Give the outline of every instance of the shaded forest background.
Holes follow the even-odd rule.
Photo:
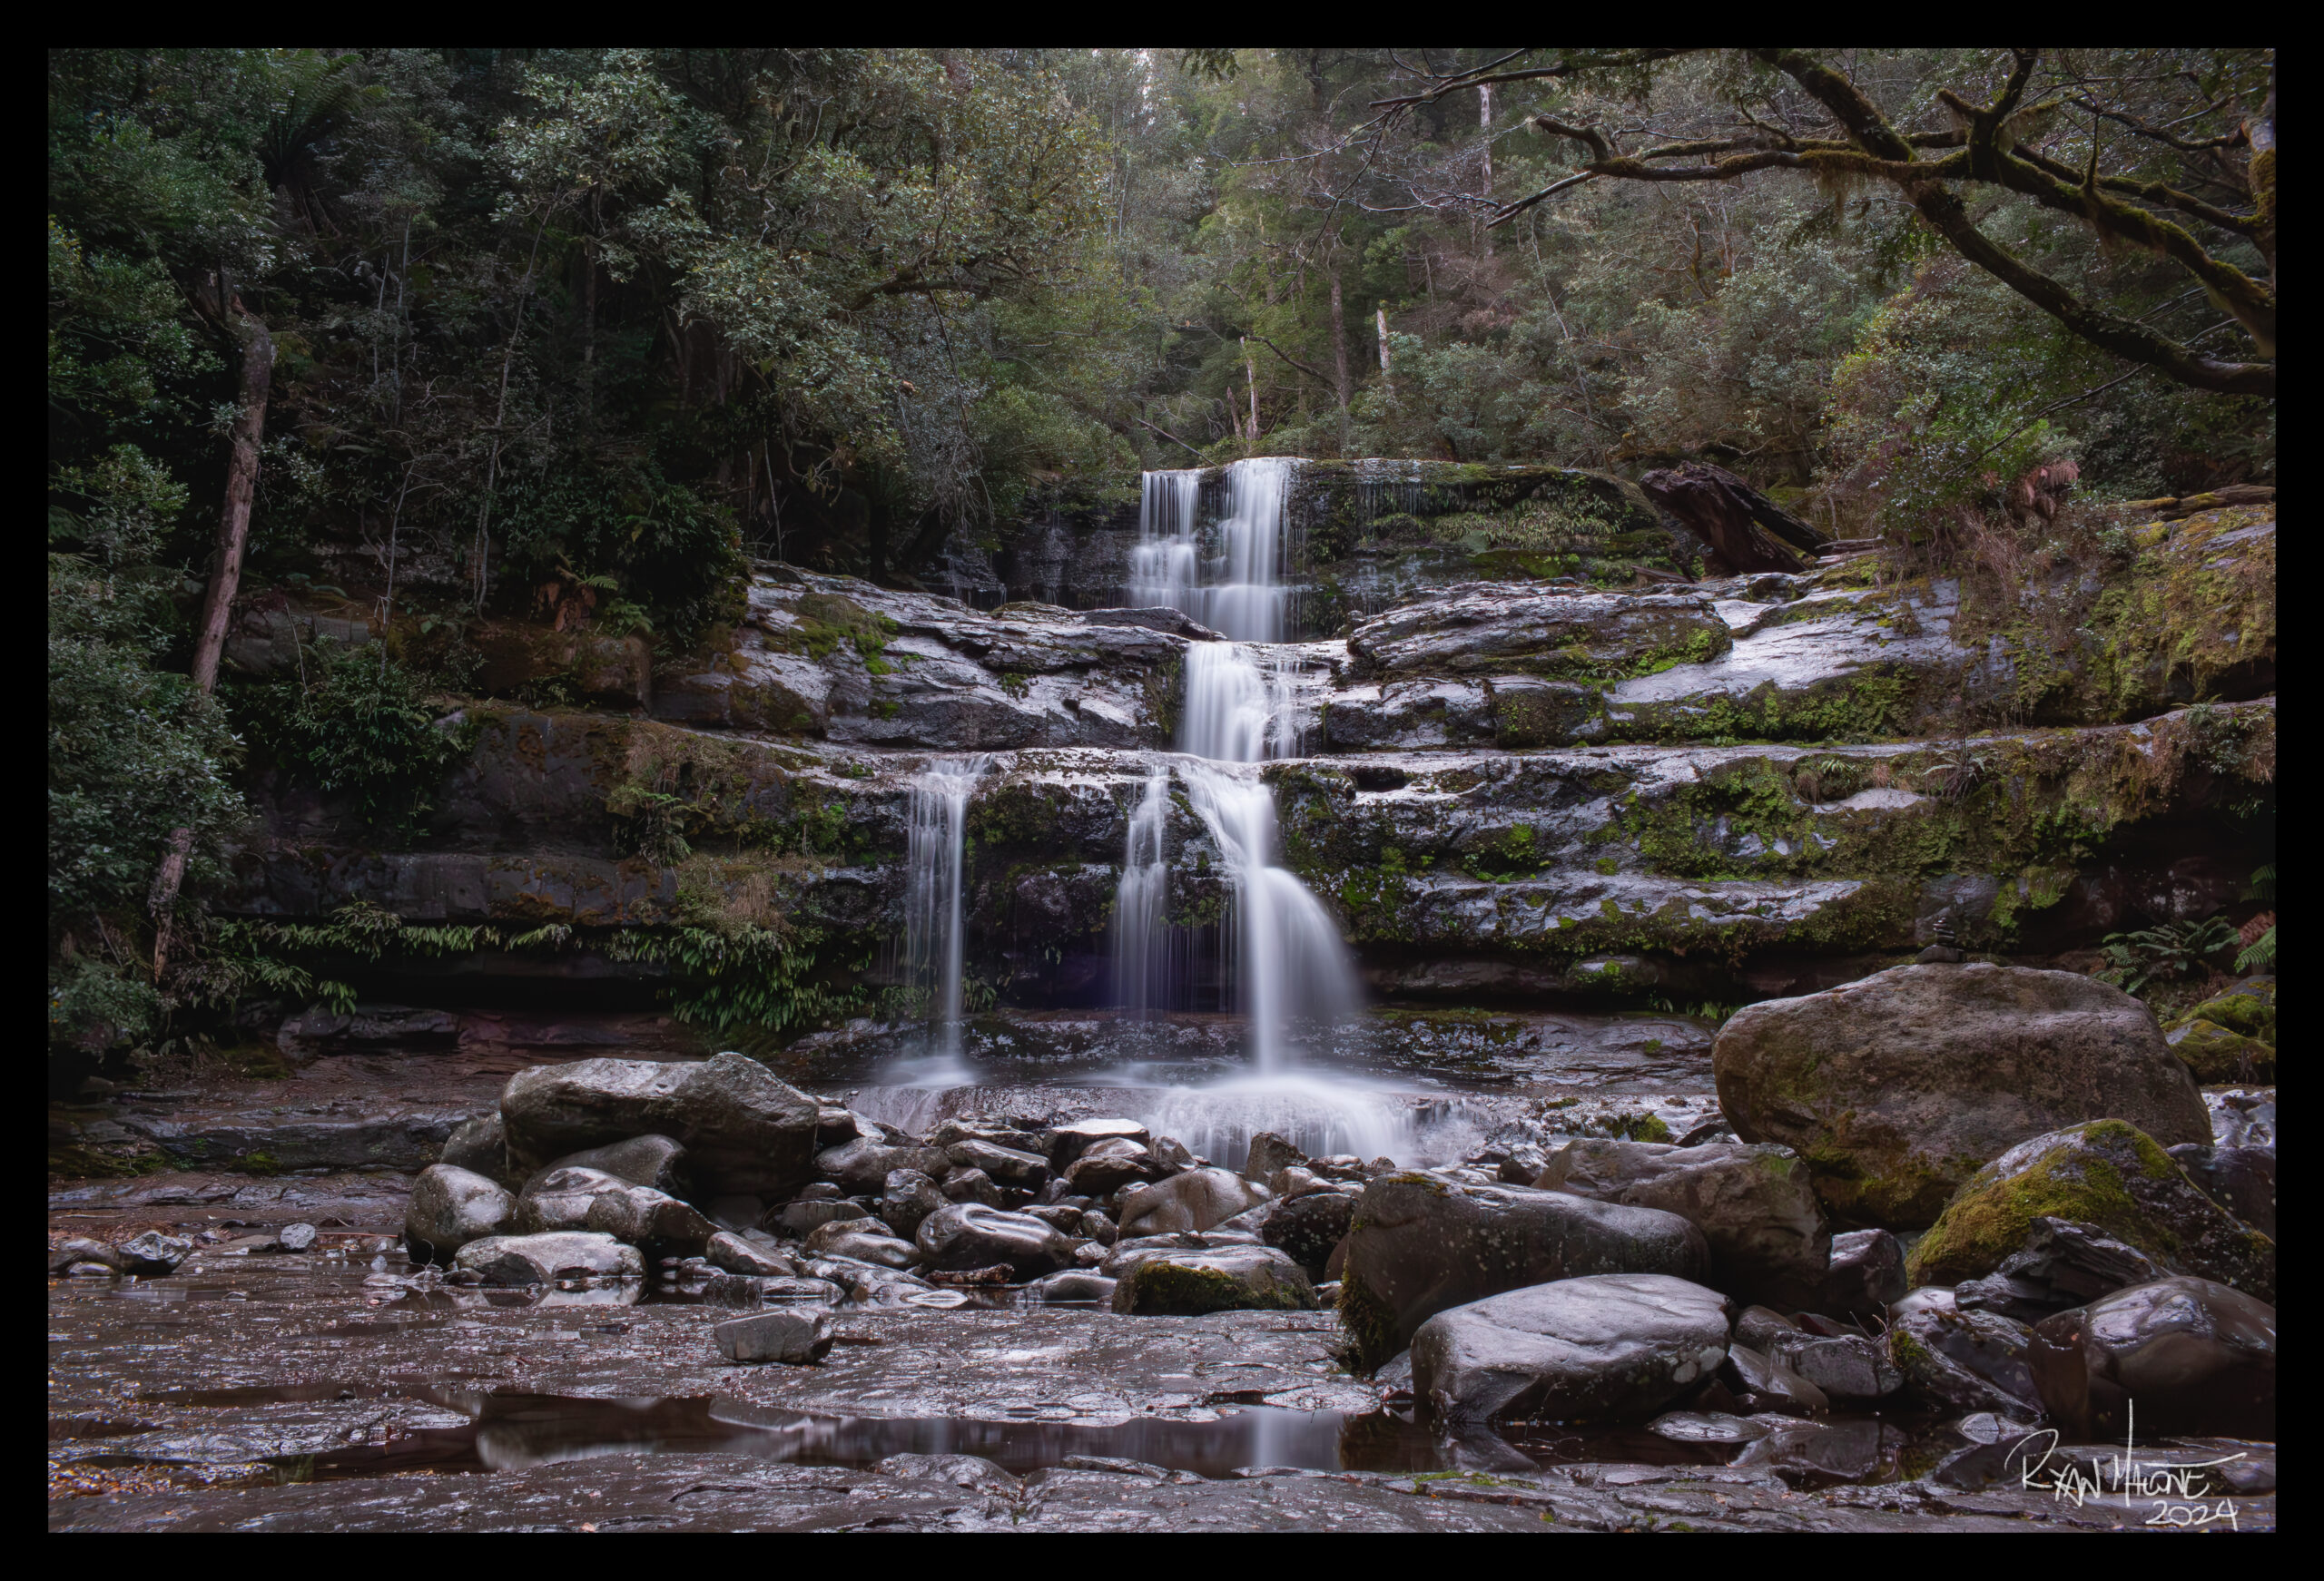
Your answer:
[[[474,624],[499,614],[643,635],[675,654],[735,614],[751,555],[907,584],[950,545],[989,542],[1038,495],[1122,496],[1138,470],[1272,454],[1542,460],[1626,473],[1699,458],[1733,469],[1834,536],[1876,534],[1940,556],[2006,515],[2014,481],[2047,466],[2088,498],[2142,498],[2273,479],[2273,56],[2268,50],[1710,53],[1439,50],[992,52],[123,50],[53,51],[49,65],[50,1026],[53,1049],[151,1043],[178,1009],[231,1001],[263,967],[201,918],[198,899],[244,814],[235,775],[262,760],[407,820],[458,741],[438,723],[475,679]],[[248,505],[240,596],[317,593],[358,605],[389,640],[364,656],[320,652],[297,682],[214,685],[201,632],[238,488]]]

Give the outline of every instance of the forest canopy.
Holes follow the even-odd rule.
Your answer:
[[[734,617],[753,556],[911,585],[1061,491],[1121,498],[1139,470],[1273,455],[1545,461],[1628,473],[1697,458],[1735,470],[1828,533],[1925,536],[2036,466],[2072,464],[2084,492],[2127,500],[2274,478],[2274,52],[2268,50],[1593,51],[1386,48],[1255,50],[74,49],[49,54],[48,403],[52,1037],[88,1047],[148,1035],[175,1005],[238,988],[214,951],[185,983],[166,974],[174,898],[209,882],[241,814],[235,776],[265,763],[353,775],[380,818],[419,817],[424,773],[450,750],[431,718],[476,682],[475,624],[512,614],[641,637],[674,655]],[[216,685],[229,610],[287,593],[334,598],[389,635],[373,667],[319,651],[291,688]]]

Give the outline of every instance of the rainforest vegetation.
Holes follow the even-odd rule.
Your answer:
[[[1825,532],[1955,554],[2042,468],[2095,500],[2181,496],[2274,479],[2274,54],[2267,50],[1611,51],[1418,48],[1146,51],[283,49],[58,49],[48,55],[49,997],[53,1049],[157,1045],[254,987],[311,994],[203,908],[249,826],[248,777],[273,772],[345,796],[384,830],[418,820],[484,685],[478,623],[517,617],[685,650],[737,616],[753,557],[910,585],[943,555],[984,544],[1040,500],[1131,498],[1137,471],[1266,455],[1542,461],[1628,474],[1695,458],[1726,466]],[[284,596],[332,601],[384,642],[301,644],[289,679],[221,673],[229,623]]]

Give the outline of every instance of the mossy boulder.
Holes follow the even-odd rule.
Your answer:
[[[2227,993],[2195,1006],[2164,1029],[2200,1018],[2273,1047],[2277,1046],[2276,984],[2274,978],[2254,978],[2237,985]]]
[[[2064,1129],[2020,1143],[1976,1173],[1952,1200],[1912,1252],[1907,1271],[1913,1284],[1954,1285],[1989,1275],[2023,1245],[2035,1219],[2045,1216],[2089,1224],[2135,1248],[2171,1272],[2218,1281],[2272,1302],[2275,1299],[2276,1250],[2274,1241],[2235,1218],[2199,1187],[2154,1138],[2122,1120],[2107,1119]]]
[[[1823,993],[1748,1006],[1725,1023],[1714,1045],[1714,1069],[1721,1107],[1741,1140],[1787,1144],[1807,1161],[1817,1195],[1837,1216],[1856,1223],[1906,1230],[1929,1225],[1975,1172],[2019,1143],[2086,1120],[2124,1119],[2167,1144],[2210,1140],[2209,1120],[2200,1092],[2142,1003],[2092,977],[2001,966],[1969,964],[1900,967]]]
[[[2177,1020],[2166,1036],[2166,1042],[2201,1084],[2221,1084],[2240,1082],[2276,1083],[2276,1050],[2271,1045],[2218,1024],[2199,1014]]]
[[[1228,1245],[1207,1251],[1154,1250],[1130,1252],[1117,1268],[1112,1311],[1126,1315],[1202,1315],[1221,1311],[1309,1311],[1318,1303],[1306,1273],[1283,1252],[1269,1246]]]

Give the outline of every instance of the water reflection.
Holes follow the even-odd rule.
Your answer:
[[[312,1474],[324,1478],[367,1477],[409,1470],[493,1471],[612,1455],[694,1452],[734,1453],[793,1464],[865,1467],[899,1453],[980,1456],[1019,1476],[1082,1457],[1125,1459],[1215,1478],[1253,1468],[1390,1472],[1528,1470],[1587,1459],[1685,1465],[1726,1463],[1732,1447],[1681,1445],[1643,1432],[1502,1438],[1487,1431],[1447,1438],[1404,1414],[1300,1410],[1264,1406],[1222,1407],[1207,1420],[1143,1418],[1117,1421],[843,1417],[783,1409],[730,1398],[589,1399],[486,1393],[446,1388],[416,1390],[418,1396],[472,1419],[466,1427],[423,1429],[388,1445],[351,1448],[316,1458]]]

